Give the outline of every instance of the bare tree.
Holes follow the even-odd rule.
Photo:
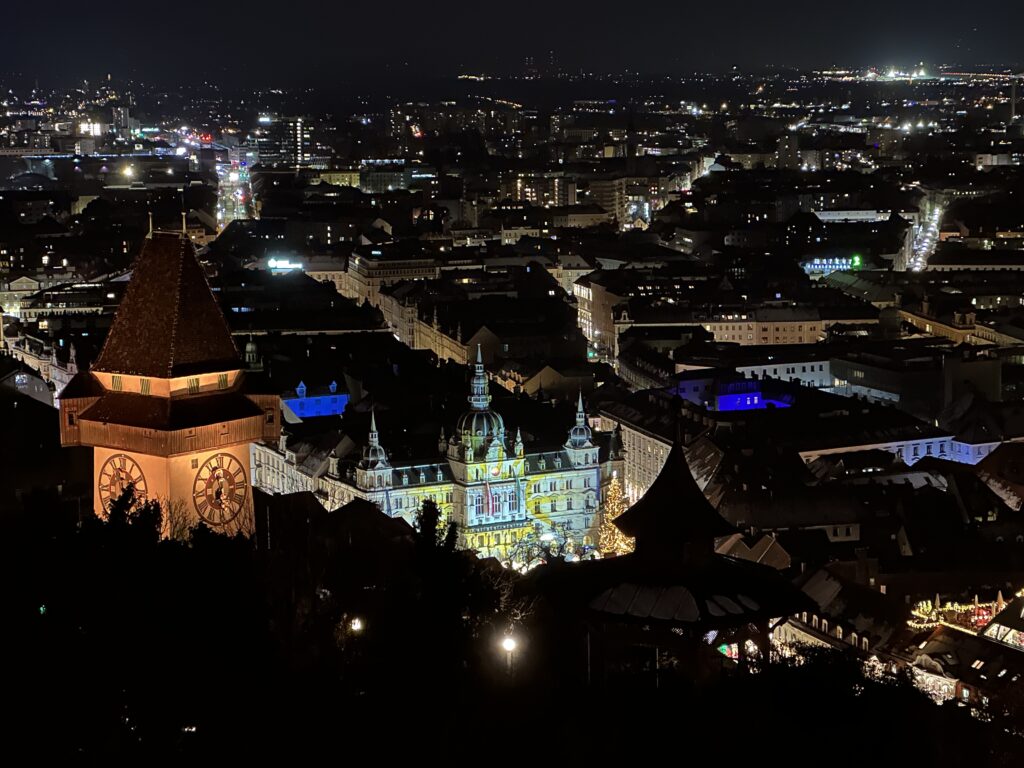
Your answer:
[[[188,511],[187,502],[183,499],[173,499],[162,496],[159,501],[163,516],[161,534],[162,538],[167,538],[186,542],[191,539],[194,523],[192,515]]]

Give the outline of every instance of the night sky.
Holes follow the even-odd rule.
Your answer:
[[[517,0],[505,3],[474,0],[371,2],[344,0],[204,0],[192,3],[51,1],[6,3],[0,28],[0,71],[65,82],[106,73],[172,81],[212,79],[250,85],[307,83],[318,86],[359,79],[442,75],[466,69],[520,70],[524,56],[555,50],[563,68],[615,71],[627,68],[649,73],[679,73],[777,65],[895,65],[956,63],[1001,64],[1021,61],[1020,29],[1024,26],[1024,3],[1007,0],[903,0],[741,2],[725,0],[700,4],[673,0],[648,0],[644,3]]]

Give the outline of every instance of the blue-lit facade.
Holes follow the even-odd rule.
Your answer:
[[[342,415],[349,401],[349,395],[338,391],[338,384],[333,380],[329,385],[312,391],[308,389],[304,382],[300,382],[294,391],[286,393],[282,396],[282,404],[299,419],[316,417]]]

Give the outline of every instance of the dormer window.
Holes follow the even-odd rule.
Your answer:
[[[299,384],[296,388],[296,393],[299,398],[305,398],[307,390],[306,385],[301,380]]]
[[[336,381],[332,381],[329,385],[329,392],[334,395],[337,391],[337,383]]]

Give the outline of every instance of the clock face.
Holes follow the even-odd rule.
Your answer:
[[[210,525],[218,526],[227,524],[236,518],[246,503],[248,487],[245,469],[235,457],[229,454],[217,454],[206,461],[200,468],[195,477],[193,488],[193,501],[199,516]]]
[[[98,489],[102,507],[105,511],[112,502],[118,500],[128,486],[134,486],[136,503],[145,502],[147,497],[147,486],[145,477],[140,466],[132,457],[125,454],[117,454],[108,458],[100,470],[98,480]]]

